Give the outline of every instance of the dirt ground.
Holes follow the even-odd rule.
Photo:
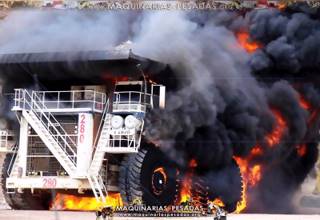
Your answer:
[[[72,212],[38,211],[20,211],[6,210],[2,210],[0,213],[0,220],[37,220],[41,219],[50,220],[69,220],[73,219],[82,220],[95,220],[96,218],[95,214],[91,212]],[[279,215],[257,214],[236,214],[234,215],[228,215],[227,218],[229,220],[320,220],[320,215]],[[188,217],[178,218],[174,217],[166,218],[145,217],[142,219],[147,220],[162,219],[179,220],[177,219],[190,220],[195,218]],[[137,220],[142,218],[136,217],[114,217],[109,219],[120,220]],[[198,220],[213,220],[213,217],[197,217]]]

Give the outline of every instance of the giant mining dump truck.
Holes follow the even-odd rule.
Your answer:
[[[120,193],[124,204],[130,204],[139,201],[147,205],[174,205],[180,199],[181,183],[179,168],[161,151],[161,147],[147,140],[144,136],[146,114],[156,108],[165,108],[166,86],[153,82],[162,80],[170,70],[163,64],[135,55],[129,49],[125,52],[117,51],[94,51],[78,53],[51,53],[11,54],[1,55],[0,70],[3,83],[1,96],[2,110],[1,116],[6,125],[1,132],[1,150],[5,155],[2,170],[1,180],[3,193],[8,205],[14,209],[49,209],[54,196],[58,192],[79,196],[94,196],[99,203],[104,204],[109,193]],[[225,202],[227,211],[234,211],[241,196],[241,177],[235,164],[236,177],[239,187],[238,194],[230,202]],[[205,192],[201,199],[206,200]]]

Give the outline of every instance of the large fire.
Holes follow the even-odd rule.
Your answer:
[[[260,156],[264,153],[260,145],[255,145],[252,149],[249,154],[249,155],[244,158],[233,156],[238,165],[243,179],[243,184],[242,199],[237,205],[236,213],[240,213],[246,209],[248,203],[247,198],[248,197],[247,192],[248,188],[252,188],[256,186],[260,181],[262,177],[263,165],[255,162],[254,161],[255,158]],[[272,112],[276,120],[275,126],[271,132],[265,136],[266,141],[270,148],[280,143],[287,126],[285,119],[279,111],[273,109]]]
[[[186,175],[182,183],[182,185],[180,193],[180,203],[182,203],[186,202],[190,200],[192,194],[191,191],[192,182],[192,178],[191,174],[187,175]]]
[[[236,213],[239,213],[245,210],[248,202],[247,200],[248,196],[248,189],[255,187],[261,180],[263,175],[263,171],[265,164],[260,162],[256,162],[256,159],[264,154],[264,151],[261,145],[258,144],[254,147],[253,147],[249,155],[243,158],[234,156],[234,158],[238,165],[243,179],[243,188],[242,201],[238,202],[237,207]],[[265,140],[267,144],[271,150],[281,142],[284,135],[287,129],[288,124],[281,112],[275,109],[271,109],[273,114],[276,122],[271,132],[265,136]],[[312,121],[318,116],[320,110],[314,110],[311,105],[311,104],[301,96],[299,98],[299,103],[301,108],[309,112],[308,125],[312,125]],[[307,152],[307,144],[299,144],[296,148],[297,155],[301,157],[305,156]]]
[[[238,202],[237,207],[235,213],[241,213],[246,209],[247,205],[247,189],[255,187],[260,181],[262,177],[263,165],[253,162],[255,158],[260,156],[264,153],[260,145],[255,145],[257,146],[253,147],[250,153],[247,157],[243,158],[234,156],[234,158],[240,169],[240,172],[243,179],[242,194],[242,199]],[[273,109],[272,112],[276,120],[276,122],[271,132],[264,137],[269,146],[272,147],[280,143],[286,129],[287,125],[286,121],[282,115],[279,111]],[[192,174],[193,176],[192,168],[191,171],[187,173],[182,183],[180,198],[180,202],[185,202],[189,200],[193,196],[191,191],[192,185]],[[223,202],[217,197],[214,201],[210,201],[222,207],[224,206]],[[195,161],[191,160],[189,164],[189,169],[197,166]]]
[[[203,205],[201,204],[200,204],[199,197],[198,195],[193,194],[192,187],[193,187],[198,184],[202,184],[200,183],[195,183],[193,182],[194,168],[198,167],[197,166],[197,163],[195,159],[190,160],[188,167],[190,167],[189,168],[188,172],[187,172],[182,181],[181,189],[180,190],[180,198],[178,202],[180,204],[191,202],[193,203],[193,205]],[[220,207],[225,207],[225,205],[221,199],[219,198],[215,198],[214,200],[210,201],[208,201],[208,203],[212,203]]]
[[[248,53],[252,53],[254,52],[262,46],[257,42],[251,41],[250,38],[249,33],[245,32],[240,32],[236,34],[237,39],[239,43]]]
[[[244,211],[247,206],[247,184],[244,180],[243,182],[243,184],[242,188],[243,186],[242,193],[242,200],[237,203],[237,205],[235,213],[240,213]]]
[[[256,160],[258,158],[264,155],[265,151],[261,144],[257,143],[246,157],[241,157],[235,156],[233,157],[239,167],[241,175],[243,180],[242,184],[242,199],[237,204],[235,213],[240,213],[246,210],[248,203],[248,191],[258,185],[262,178],[265,164]],[[120,193],[109,193],[108,195],[106,204],[102,204],[96,201],[95,197],[81,197],[73,195],[58,193],[52,203],[51,209],[68,210],[81,210],[92,211],[96,210],[103,205],[114,206],[112,207],[123,206],[123,203],[121,199]],[[188,168],[189,168],[182,181],[179,198],[176,202],[180,204],[189,202],[190,201],[197,202],[197,195],[194,195],[193,187],[198,183],[193,183],[194,171],[197,166],[197,161],[193,159],[189,161]],[[266,143],[270,150],[277,146],[281,141],[286,131],[288,124],[281,112],[275,109],[270,109],[275,119],[275,123],[271,132],[264,137]],[[299,100],[299,103],[302,109],[304,109],[310,113],[309,120],[313,118],[314,114],[318,114],[320,111],[312,111],[312,107],[308,101],[307,101],[301,96]],[[299,156],[302,157],[307,153],[307,144],[301,144],[296,147],[296,151]],[[207,202],[223,207],[226,206],[220,198],[216,198],[213,200]],[[162,168],[156,171],[162,172]]]
[[[57,193],[51,205],[51,210],[73,210],[90,211],[94,211],[98,210],[101,206],[113,206],[111,207],[123,206],[123,203],[121,198],[120,193],[111,193],[109,192],[107,197],[106,199],[106,203],[104,204],[101,203],[96,200],[95,197],[85,197],[67,194]]]
[[[189,169],[190,169],[183,179],[182,182],[180,193],[180,199],[179,203],[183,203],[188,201],[191,199],[192,195],[191,188],[192,190],[192,184],[193,170],[197,165],[196,161],[193,158],[189,163]]]

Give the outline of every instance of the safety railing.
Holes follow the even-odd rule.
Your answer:
[[[15,135],[13,131],[7,130],[0,130],[0,152],[10,152],[12,151],[15,144]]]
[[[38,96],[37,92],[32,92],[30,96],[29,92],[25,89],[15,89],[15,106],[18,106],[23,109],[32,111],[42,123],[43,125],[65,153],[75,166],[76,164],[76,153],[74,149],[76,149],[76,144],[53,115],[49,112],[46,106],[43,102],[41,97]]]
[[[117,136],[112,136],[110,139],[110,146],[108,147],[116,148],[118,147],[135,148],[136,142],[134,135],[115,135]]]
[[[32,93],[37,95],[42,106],[46,106],[46,109],[50,111],[60,111],[58,110],[64,111],[85,109],[89,109],[96,112],[103,112],[104,106],[106,102],[106,94],[92,90],[70,90],[68,91],[33,91]],[[16,90],[15,95],[15,107],[21,107],[21,100],[16,98],[21,97],[20,90]]]
[[[96,147],[98,143],[99,138],[101,134],[103,126],[106,120],[106,115],[109,111],[109,99],[108,99],[105,106],[104,110],[101,117],[101,121],[100,121],[98,129],[95,137],[94,144],[93,146]]]
[[[145,112],[148,106],[152,107],[153,105],[153,96],[150,94],[142,92],[130,91],[126,91],[122,92],[114,92],[113,101],[113,111],[118,111],[139,112]]]
[[[15,162],[18,155],[17,153],[18,151],[18,144],[16,144],[12,149],[12,153],[9,164],[7,171],[7,176],[11,176],[10,175],[13,169],[14,165]]]
[[[137,151],[140,146],[142,135],[142,133],[144,125],[144,121],[142,121],[141,127],[140,127],[138,132],[136,129],[132,129],[132,133],[128,132],[130,131],[125,132],[118,134],[117,135],[118,131],[111,131],[110,139],[110,143],[109,147],[112,148],[126,148],[133,149]]]

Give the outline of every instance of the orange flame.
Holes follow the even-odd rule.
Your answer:
[[[252,149],[250,153],[251,156],[262,156],[263,154],[263,152],[260,146],[258,145],[253,148]]]
[[[304,144],[297,146],[296,150],[297,148],[297,154],[301,157],[305,156],[305,155],[307,152],[307,148],[305,144]]]
[[[208,201],[211,202],[216,205],[220,207],[225,207],[225,205],[221,199],[219,198],[217,198],[212,201]]]
[[[279,2],[278,7],[279,10],[283,10],[288,6],[284,3],[280,3]]]
[[[306,110],[309,110],[311,108],[310,103],[308,103],[301,95],[299,98],[299,103],[302,108]]]
[[[247,191],[248,187],[254,187],[261,181],[263,168],[261,164],[251,162],[257,157],[263,155],[263,150],[260,145],[255,145],[252,149],[249,154],[249,155],[244,158],[239,157],[235,156],[233,157],[238,165],[240,169],[241,177],[242,175],[243,183],[242,200],[237,204],[237,208],[235,212],[238,213],[242,212],[247,206]],[[285,131],[287,124],[280,112],[276,110],[272,110],[273,113],[276,119],[276,124],[271,133],[265,136],[265,138],[270,147],[272,147],[280,142],[283,135]]]
[[[193,172],[191,169],[185,176],[182,182],[182,184],[180,192],[180,203],[181,203],[189,201],[192,196],[191,187],[192,189],[192,180]],[[189,163],[189,168],[192,168],[190,169],[197,167],[197,163],[196,160],[192,159]]]
[[[320,109],[313,109],[313,106],[305,99],[304,98],[304,97],[300,95],[299,99],[299,103],[301,107],[308,111],[309,111],[310,115],[308,121],[308,125],[311,125],[314,121],[315,120],[316,120],[320,113]]]
[[[233,158],[234,158],[240,169],[240,172],[243,179],[242,200],[237,203],[237,207],[235,213],[241,213],[247,206],[247,172],[247,168],[248,162],[245,160],[239,157],[234,156]]]
[[[272,147],[277,144],[279,144],[284,133],[287,125],[286,122],[280,112],[276,110],[272,110],[273,113],[275,117],[276,121],[276,125],[271,133],[266,136],[266,140],[270,147]]]
[[[111,207],[123,206],[123,203],[121,198],[120,193],[110,193],[109,191],[105,204],[103,204],[99,202],[93,197],[85,197],[60,193],[57,193],[51,205],[51,210],[73,210],[90,211],[94,211],[98,210],[101,206],[113,206]]]
[[[244,180],[244,182],[250,186],[256,186],[256,185],[261,179],[261,165],[255,164],[256,165],[251,165],[249,164],[249,160],[238,157],[235,156],[234,158],[236,161],[240,169],[240,172]]]
[[[244,181],[243,185],[242,194],[242,200],[237,203],[237,207],[236,208],[235,213],[239,213],[238,214],[244,211],[247,206],[247,185]]]
[[[251,175],[249,179],[249,184],[253,186],[254,186],[260,181],[261,177],[261,165],[254,165],[250,171],[250,175]]]
[[[240,32],[236,34],[237,38],[237,39],[239,43],[248,53],[252,53],[256,51],[259,48],[261,48],[261,46],[258,42],[250,41],[250,37],[248,33],[246,32]]]
[[[189,168],[193,168],[197,167],[197,163],[195,159],[191,159],[193,160],[190,160],[189,164]]]
[[[119,81],[127,81],[129,80],[128,76],[113,76],[115,75],[111,72],[106,72],[102,74],[101,78],[105,81],[110,81],[114,83],[118,82]]]
[[[257,185],[257,184],[261,179],[261,165],[256,164],[251,167],[249,163],[249,159],[245,159],[238,157],[234,156],[233,158],[234,158],[240,169],[240,172],[243,179],[242,200],[237,203],[237,207],[235,213],[240,213],[246,209],[247,205],[247,188],[248,186],[253,187]],[[256,147],[255,146],[255,150],[250,152],[262,152],[260,148]],[[250,154],[248,158],[253,157]],[[258,151],[256,150],[259,149]]]
[[[248,161],[239,157],[234,156],[233,158],[234,158],[240,169],[240,172],[243,179],[242,197],[241,202],[240,200],[237,204],[237,207],[235,213],[241,213],[247,206],[247,193],[248,175]]]

